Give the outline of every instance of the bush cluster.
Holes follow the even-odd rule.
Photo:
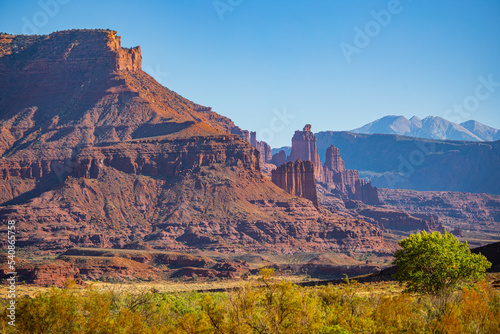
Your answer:
[[[361,294],[357,283],[319,287],[302,287],[283,281],[273,279],[271,271],[264,271],[260,285],[249,283],[237,291],[225,293],[185,293],[179,294],[146,292],[138,294],[100,292],[93,290],[55,289],[32,298],[23,298],[17,301],[16,330],[7,325],[6,310],[8,300],[2,301],[0,323],[2,333],[223,333],[500,333],[500,293],[484,283],[458,291],[452,298],[447,298],[445,302],[438,296],[413,296],[405,293],[392,295],[382,294]]]

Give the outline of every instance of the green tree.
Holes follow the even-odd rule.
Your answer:
[[[439,232],[428,233],[424,231],[400,240],[399,244],[402,249],[397,250],[394,255],[394,263],[398,268],[395,278],[401,283],[406,283],[406,292],[415,292],[437,296],[448,295],[465,283],[484,278],[485,269],[491,267],[491,263],[481,254],[472,254],[466,242],[462,243],[450,233],[445,232],[442,236]]]

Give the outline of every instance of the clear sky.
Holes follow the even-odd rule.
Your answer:
[[[198,103],[212,107],[214,111],[229,117],[242,128],[255,131],[274,147],[289,145],[292,133],[309,122],[314,132],[325,130],[351,130],[386,115],[419,116],[439,116],[458,122],[474,119],[500,129],[500,0],[387,0],[176,0],[152,1],[40,0],[14,1],[0,0],[0,32],[49,34],[54,31],[75,28],[106,28],[117,30],[125,47],[142,46],[143,68],[165,86]]]

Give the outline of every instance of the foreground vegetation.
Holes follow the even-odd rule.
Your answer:
[[[446,232],[442,235],[439,231],[428,234],[425,230],[401,240],[398,244],[402,247],[395,252],[393,263],[399,268],[395,278],[400,282],[406,284],[406,292],[414,292],[428,295],[441,296],[451,295],[456,290],[465,284],[469,284],[474,281],[484,279],[484,272],[493,265],[481,254],[472,254],[467,242],[462,243],[450,233]]]
[[[54,289],[32,298],[25,297],[17,301],[15,329],[8,325],[6,315],[7,300],[1,300],[0,330],[4,333],[403,333],[500,333],[500,292],[484,282],[463,289],[450,296],[443,297],[431,296],[420,297],[404,293],[383,294],[375,292],[359,293],[367,287],[347,280],[346,284],[304,288],[287,282],[273,279],[271,270],[264,270],[260,283],[249,283],[237,291],[221,293],[183,293],[179,294],[148,292],[136,294],[97,291],[91,288],[83,290],[73,289]]]

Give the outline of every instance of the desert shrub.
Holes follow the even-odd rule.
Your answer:
[[[135,293],[101,292],[90,289],[81,290],[71,289],[54,289],[31,298],[17,299],[16,330],[7,325],[6,310],[9,300],[0,299],[0,332],[5,333],[204,333],[318,333],[324,334],[369,333],[500,333],[500,292],[485,283],[465,288],[450,299],[443,312],[436,312],[434,301],[436,297],[428,295],[420,296],[401,294],[390,295],[368,292],[358,283],[347,280],[345,284],[316,287],[303,287],[275,279],[271,270],[263,271],[259,283],[248,283],[236,291],[225,293],[177,293],[139,292]]]

